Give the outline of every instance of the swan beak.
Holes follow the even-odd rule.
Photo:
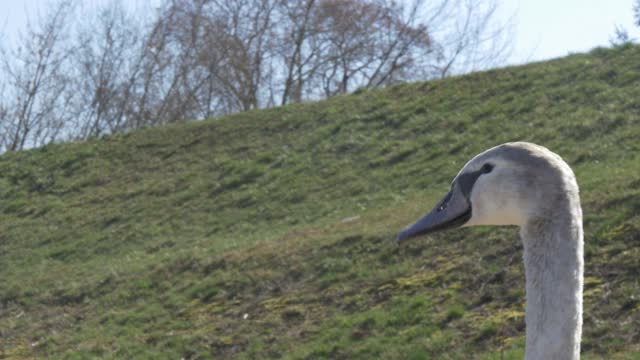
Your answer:
[[[433,210],[413,224],[409,226],[397,235],[396,241],[401,242],[410,238],[438,231],[461,226],[471,218],[471,207],[469,202],[460,190],[458,186],[454,185],[449,193],[437,204]]]

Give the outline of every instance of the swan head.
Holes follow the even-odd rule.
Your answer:
[[[541,146],[524,142],[514,142],[497,146],[477,155],[464,166],[453,180],[450,190],[427,215],[405,229],[396,237],[399,242],[416,236],[456,227],[483,225],[507,225],[524,226],[533,218],[538,218],[554,214],[555,199],[561,194],[574,193],[577,199],[577,187],[573,173],[567,164],[556,154]]]

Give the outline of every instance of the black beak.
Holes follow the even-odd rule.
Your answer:
[[[439,202],[435,208],[425,216],[412,225],[409,226],[397,235],[397,241],[401,242],[407,239],[421,235],[447,229],[461,226],[467,222],[471,217],[471,205],[458,186],[454,183],[450,192]]]

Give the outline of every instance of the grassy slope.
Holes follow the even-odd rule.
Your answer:
[[[0,358],[50,357],[55,358],[229,358],[402,358],[499,359],[522,358],[524,343],[524,282],[520,245],[515,228],[462,229],[419,239],[400,249],[393,244],[394,233],[432,207],[464,162],[483,149],[512,139],[541,143],[562,155],[574,168],[581,188],[585,222],[586,260],[584,358],[635,358],[640,356],[640,112],[640,47],[628,47],[448,79],[359,93],[322,102],[240,114],[217,120],[140,131],[82,143],[60,145],[0,156]]]

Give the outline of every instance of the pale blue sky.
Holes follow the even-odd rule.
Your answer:
[[[640,31],[633,24],[632,5],[634,0],[500,0],[501,14],[505,18],[515,14],[513,39],[514,51],[509,62],[513,64],[564,56],[570,53],[585,52],[597,46],[607,46],[617,24],[627,29],[632,37],[640,39]],[[28,12],[34,18],[37,8],[45,5],[47,0],[0,0],[0,28],[3,32],[5,40],[12,37],[19,29],[24,29]],[[128,4],[134,3],[140,5],[159,2],[154,0],[123,1]],[[106,0],[83,0],[88,7]]]
[[[638,27],[634,26],[633,13],[633,0],[501,0],[503,14],[515,13],[515,49],[511,62],[518,63],[564,56],[570,53],[585,52],[597,46],[609,46],[609,40],[613,35],[617,24],[627,29],[632,38],[640,38],[640,32]]]

